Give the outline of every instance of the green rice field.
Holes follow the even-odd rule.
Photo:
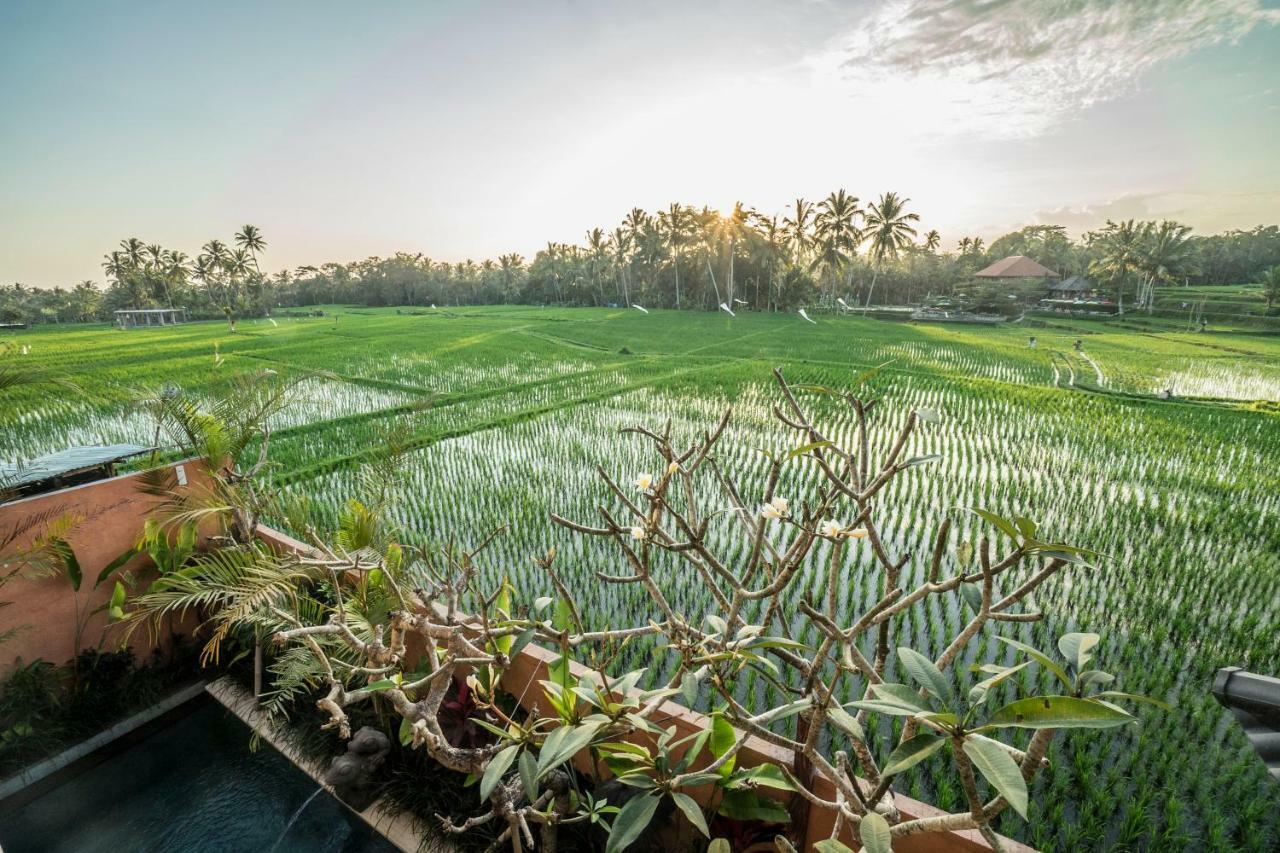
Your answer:
[[[1195,333],[1164,327],[1068,320],[991,327],[911,324],[828,316],[811,325],[792,315],[697,315],[685,312],[500,307],[430,311],[335,309],[327,317],[244,321],[235,335],[218,322],[125,332],[101,326],[9,333],[18,354],[74,381],[81,391],[24,390],[0,415],[0,459],[28,458],[73,444],[152,440],[152,424],[132,401],[169,383],[200,393],[236,371],[271,368],[283,374],[328,371],[303,382],[295,404],[275,422],[270,447],[277,487],[301,500],[322,529],[359,487],[358,469],[394,436],[406,447],[391,511],[409,538],[474,542],[499,523],[509,525],[484,564],[491,580],[509,573],[530,596],[552,591],[529,559],[555,546],[566,581],[599,627],[646,620],[652,613],[635,588],[599,585],[591,572],[618,569],[613,550],[549,525],[548,512],[590,522],[607,497],[593,469],[599,464],[623,483],[658,467],[642,440],[617,434],[620,427],[672,421],[676,434],[692,438],[731,404],[736,414],[722,448],[724,465],[761,490],[767,463],[757,448],[783,448],[794,441],[772,419],[774,366],[796,381],[841,387],[866,368],[887,363],[867,384],[882,401],[873,438],[883,447],[912,408],[931,408],[943,419],[915,433],[905,455],[941,454],[941,461],[901,476],[881,502],[886,546],[926,556],[939,521],[951,516],[962,539],[982,535],[969,506],[1035,517],[1047,534],[1106,554],[1098,565],[1056,578],[1036,599],[1047,620],[992,628],[1044,648],[1071,629],[1098,631],[1104,638],[1097,665],[1119,675],[1119,688],[1171,702],[1173,712],[1142,705],[1140,726],[1058,738],[1051,769],[1037,778],[1029,824],[1007,811],[997,829],[1043,850],[1274,850],[1280,842],[1280,792],[1233,721],[1208,695],[1213,672],[1226,664],[1275,675],[1280,661],[1280,336],[1247,328]],[[902,629],[918,649],[936,655],[966,618],[958,599],[947,606],[933,606]],[[901,791],[953,811],[965,803],[951,776],[927,761],[905,776]],[[850,547],[840,598],[852,613],[879,597],[865,577],[871,555]],[[673,606],[694,614],[708,609],[695,577],[674,569],[663,580]],[[824,397],[809,402],[838,439],[852,436],[853,420]],[[990,631],[973,645],[964,664],[1014,661]],[[817,486],[818,471],[798,463],[782,487],[795,499]],[[727,518],[711,532],[728,555],[748,551]],[[737,686],[744,703],[762,705],[772,687],[747,675]],[[869,732],[886,755],[893,732],[884,717]],[[637,642],[619,666],[647,664],[651,651]],[[1022,686],[1050,689],[1050,674],[1030,669]],[[824,574],[801,583],[810,595],[823,589]],[[906,584],[921,579],[925,566],[908,563]]]

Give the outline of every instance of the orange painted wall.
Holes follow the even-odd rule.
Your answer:
[[[95,590],[91,588],[102,570],[140,538],[146,518],[160,500],[138,490],[139,474],[128,474],[0,505],[0,542],[8,542],[0,553],[0,564],[16,549],[31,543],[42,531],[49,519],[68,514],[78,521],[67,537],[84,572],[79,597],[82,610],[92,610],[109,601],[115,584],[108,580]],[[16,628],[19,634],[0,645],[0,677],[20,658],[26,663],[38,658],[61,665],[74,656],[75,603],[70,585],[62,578],[36,578],[23,571],[0,588],[0,600],[12,603],[0,609],[0,632]],[[125,631],[119,626],[106,627],[106,612],[91,616],[82,637],[82,647],[95,647],[107,627],[102,648],[108,650],[118,646]],[[208,473],[201,461],[188,460],[170,467],[182,466],[188,485],[176,487],[184,493],[208,483]],[[123,568],[132,571],[136,582],[130,594],[143,590],[156,577],[147,556],[138,556]],[[129,643],[139,658],[145,658],[155,646],[149,631],[141,629],[135,631]],[[190,634],[191,624],[173,627]]]

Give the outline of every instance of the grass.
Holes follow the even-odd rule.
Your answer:
[[[942,412],[945,422],[918,433],[907,455],[943,454],[943,461],[907,475],[888,497],[890,546],[919,550],[943,516],[951,515],[962,538],[979,536],[978,525],[955,508],[976,505],[1035,516],[1047,532],[1109,555],[1098,567],[1054,584],[1037,602],[1052,618],[1034,625],[1009,627],[1010,634],[1044,647],[1068,629],[1097,630],[1105,636],[1102,665],[1128,689],[1169,700],[1175,711],[1143,710],[1140,728],[1070,739],[1038,782],[1040,821],[1002,820],[1000,831],[1046,849],[1271,849],[1280,830],[1280,795],[1238,730],[1207,695],[1213,670],[1227,664],[1268,672],[1280,658],[1280,418],[1280,338],[1243,326],[1190,334],[1180,325],[1127,317],[1122,323],[1070,320],[989,328],[820,317],[816,326],[785,316],[502,307],[401,315],[389,311],[329,309],[330,317],[242,322],[239,335],[211,322],[163,330],[41,329],[15,334],[33,358],[80,383],[81,395],[31,393],[0,413],[0,458],[30,455],[85,441],[150,440],[147,423],[128,406],[139,388],[172,382],[194,391],[213,388],[231,371],[266,366],[284,372],[326,369],[335,377],[307,382],[301,404],[277,423],[272,442],[278,486],[306,498],[319,525],[330,523],[357,485],[357,464],[377,453],[393,430],[408,442],[393,512],[409,536],[474,541],[497,523],[511,524],[484,567],[490,578],[520,576],[531,595],[549,592],[530,572],[529,556],[555,545],[568,581],[599,625],[647,618],[646,602],[629,588],[600,587],[591,570],[616,570],[611,552],[547,526],[548,511],[589,521],[604,496],[593,473],[598,463],[625,482],[656,465],[638,441],[616,436],[618,426],[671,420],[677,433],[692,435],[732,403],[736,414],[723,461],[757,480],[764,474],[758,447],[779,447],[784,439],[771,423],[768,370],[782,364],[790,378],[839,387],[868,367],[890,362],[869,384],[886,403],[873,440],[882,444],[911,406]],[[956,601],[903,628],[919,649],[935,652],[964,616]],[[901,785],[906,793],[955,808],[961,796],[925,763]],[[864,606],[875,592],[860,580],[869,562],[855,549],[849,554],[841,600]],[[670,574],[673,605],[696,614],[708,606],[691,578]],[[1010,661],[1002,645],[984,637],[964,662]],[[818,398],[813,403],[841,437],[852,428],[846,415]],[[744,702],[764,703],[772,687],[747,677],[737,687]],[[796,497],[816,483],[815,472],[798,466],[785,486]],[[662,657],[638,642],[620,665],[642,665]],[[878,750],[887,754],[892,727],[880,720]],[[739,547],[726,526],[712,529],[727,549]],[[1173,384],[1173,401],[1154,396]],[[909,563],[908,583],[924,569]],[[822,578],[803,580],[813,594]]]

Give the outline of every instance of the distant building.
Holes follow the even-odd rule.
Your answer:
[[[130,309],[118,310],[114,312],[116,323],[121,329],[162,326],[179,324],[185,322],[185,308],[164,308],[162,309]]]
[[[1055,279],[1059,277],[1058,273],[1040,264],[1027,256],[1018,255],[1005,258],[974,274],[975,278],[997,280],[1010,280]]]
[[[1064,280],[1048,283],[1048,299],[1093,299],[1099,294],[1094,282],[1081,276],[1072,276]]]

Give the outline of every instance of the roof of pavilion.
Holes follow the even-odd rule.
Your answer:
[[[1016,255],[1008,257],[996,262],[984,269],[975,273],[975,277],[988,278],[1034,278],[1057,277],[1058,273],[1040,264],[1027,256]]]

